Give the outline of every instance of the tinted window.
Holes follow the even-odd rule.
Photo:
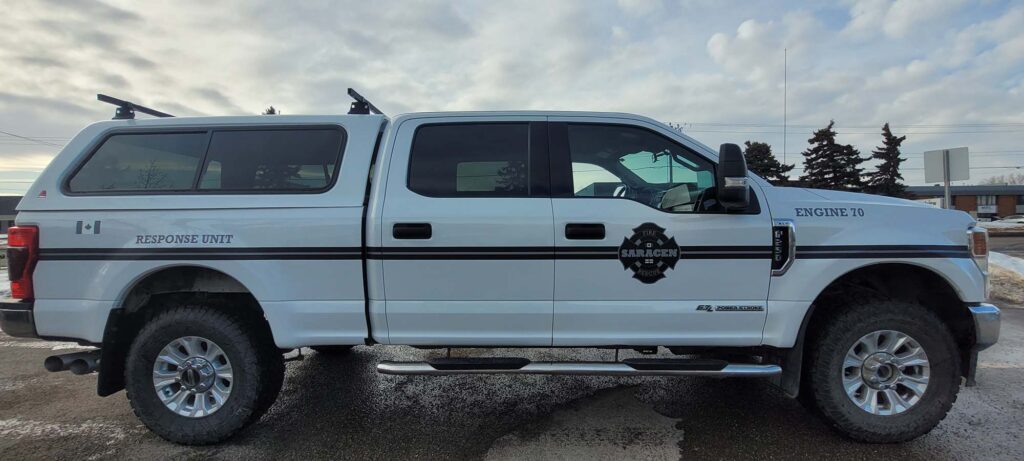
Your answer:
[[[191,190],[199,163],[206,147],[207,132],[195,133],[135,134],[119,134],[109,137],[74,175],[67,185],[72,192],[100,192],[166,190]]]
[[[266,190],[295,191],[324,189],[331,184],[338,170],[345,133],[336,129],[303,129],[299,130],[220,131],[213,133],[205,168],[199,183],[200,189],[233,191]]]
[[[457,196],[521,197],[529,195],[529,124],[510,123],[506,124],[482,124],[428,125],[420,127],[416,132],[410,157],[408,186],[412,191],[428,196],[450,197]]]
[[[570,124],[568,128],[569,148],[572,167],[574,195],[578,197],[614,197],[634,200],[664,211],[675,212],[692,212],[706,196],[705,192],[714,188],[714,165],[669,139],[644,129],[626,126],[590,124]]]

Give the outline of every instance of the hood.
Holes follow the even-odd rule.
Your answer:
[[[862,193],[818,189],[802,188],[802,190],[811,193],[827,200],[853,204],[857,203],[862,204],[891,205],[908,206],[934,208],[932,205],[922,202],[899,198]]]
[[[860,193],[802,188],[772,187],[764,190],[773,218],[794,218],[805,226],[814,223],[831,226],[846,227],[850,230],[859,226],[884,227],[890,232],[919,233],[929,226],[953,230],[957,233],[963,233],[975,220],[966,212],[939,208],[924,202]]]
[[[976,220],[963,211],[942,209],[923,202],[852,192],[780,187],[764,188],[771,215],[775,219],[788,219],[794,222],[802,245],[933,245],[966,244],[966,230]]]

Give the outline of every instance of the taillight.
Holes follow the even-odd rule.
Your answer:
[[[988,258],[989,254],[988,243],[988,234],[986,229],[979,227],[972,227],[968,230],[969,244],[969,249],[972,257],[979,262],[979,266],[986,272],[988,268]]]
[[[989,267],[988,233],[986,229],[972,226],[967,230],[969,251],[976,264],[983,274],[985,286],[984,291],[985,297],[988,298],[990,293],[990,279],[988,275]]]
[[[32,276],[39,254],[38,228],[34,226],[16,226],[8,229],[8,247],[7,251],[8,269],[8,276],[11,282],[12,298],[30,300],[34,298]]]

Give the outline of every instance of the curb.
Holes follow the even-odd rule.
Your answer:
[[[989,238],[1006,237],[1024,237],[1024,231],[1005,231],[1003,232],[989,232]]]

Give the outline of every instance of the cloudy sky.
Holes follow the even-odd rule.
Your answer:
[[[909,184],[923,184],[922,151],[943,147],[970,146],[973,181],[1021,170],[1007,169],[1024,163],[1024,2],[1007,0],[687,1],[608,0],[490,1],[329,1],[77,2],[4,0],[0,5],[0,137],[0,194],[20,194],[65,142],[87,123],[112,116],[112,107],[95,101],[95,93],[106,93],[178,115],[254,114],[271,104],[288,113],[344,113],[350,103],[344,89],[354,86],[388,114],[440,110],[534,109],[624,111],[682,124],[686,132],[709,145],[757,139],[770,143],[778,156],[783,154],[783,49],[788,49],[788,129],[786,161],[797,164],[811,131],[835,118],[840,141],[855,144],[865,155],[880,142],[879,125],[891,121],[896,134],[906,134],[904,176]]]

